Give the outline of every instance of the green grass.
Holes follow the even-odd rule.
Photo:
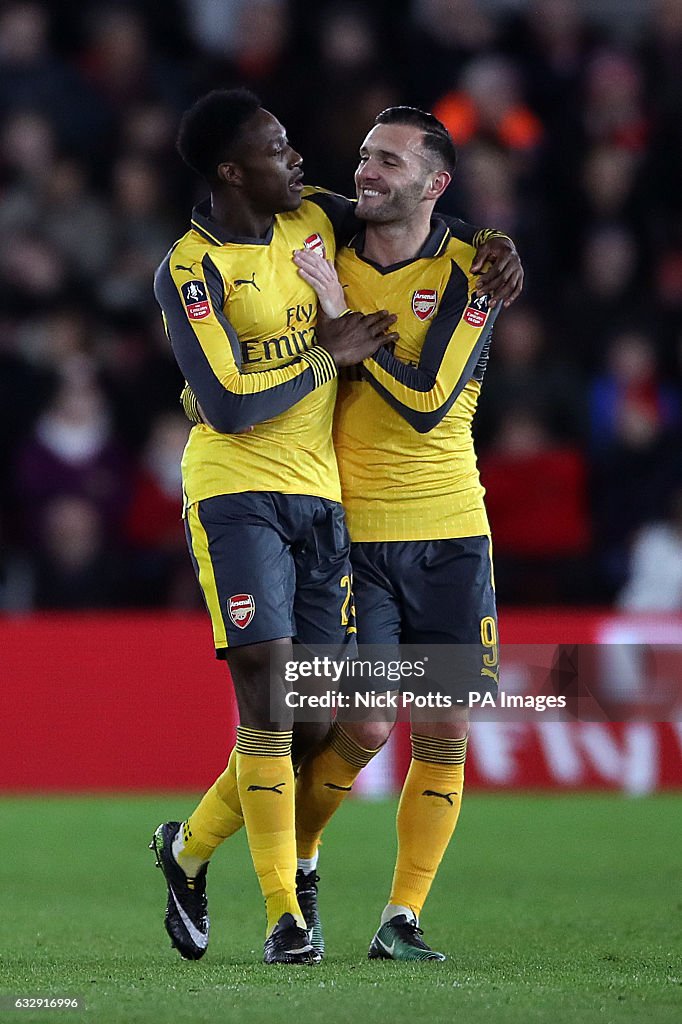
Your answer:
[[[446,856],[423,917],[427,940],[450,955],[447,962],[406,965],[366,961],[366,951],[387,893],[394,856],[394,803],[347,803],[330,827],[323,851],[321,903],[329,956],[319,968],[266,968],[262,963],[263,909],[243,835],[233,838],[216,856],[208,877],[213,941],[201,963],[184,963],[169,947],[162,924],[165,889],[146,845],[157,822],[186,814],[194,804],[188,795],[146,798],[1,799],[0,894],[0,992],[9,994],[78,996],[86,1011],[0,1011],[2,1021],[122,1022],[280,1024],[357,1021],[361,1024],[397,1024],[406,1020],[466,1024],[580,1024],[682,1021],[680,853],[682,798],[671,795],[636,801],[613,796],[576,797],[468,796],[456,838]]]

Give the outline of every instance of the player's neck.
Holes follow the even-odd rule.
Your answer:
[[[383,224],[367,222],[366,226],[363,256],[384,267],[415,258],[424,245],[430,233],[430,215],[427,217],[411,218],[404,221]]]
[[[266,215],[252,210],[243,202],[237,203],[231,202],[229,198],[222,194],[214,192],[211,196],[211,218],[227,232],[231,235],[243,238],[264,238],[273,222],[273,214]]]

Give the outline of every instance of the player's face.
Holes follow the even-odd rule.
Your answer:
[[[244,132],[235,160],[241,171],[241,180],[244,197],[254,210],[268,215],[297,209],[301,204],[303,185],[302,157],[289,144],[284,127],[272,114],[261,108],[250,120]]]
[[[410,216],[424,199],[429,185],[433,177],[433,170],[422,148],[422,131],[411,125],[381,124],[375,126],[366,137],[360,149],[360,161],[355,174],[356,195],[358,199],[356,214],[361,219],[378,223],[388,223],[404,220]]]

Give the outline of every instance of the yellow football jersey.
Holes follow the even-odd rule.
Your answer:
[[[156,273],[155,292],[177,362],[212,427],[201,423],[192,429],[182,461],[185,508],[201,500],[222,494],[256,490],[296,493],[340,500],[340,487],[331,429],[337,386],[337,370],[332,356],[315,344],[317,300],[313,289],[302,280],[292,259],[293,250],[308,247],[325,253],[328,259],[335,259],[334,218],[348,216],[349,203],[322,190],[307,188],[299,210],[277,215],[267,236],[261,239],[231,237],[210,218],[209,200],[195,208],[190,230],[176,243]]]
[[[399,317],[393,329],[401,335],[392,353],[385,346],[363,364],[360,372],[340,381],[334,425],[334,438],[349,529],[352,541],[432,540],[489,534],[489,530],[472,438],[472,424],[487,359],[492,325],[499,308],[490,311],[486,296],[475,296],[476,279],[470,271],[476,248],[453,237],[446,223],[435,216],[430,235],[417,258],[384,268],[362,257],[364,230],[338,253],[336,265],[349,307],[367,312],[385,307]]]

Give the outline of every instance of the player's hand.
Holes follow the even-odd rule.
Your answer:
[[[317,343],[332,355],[338,367],[355,365],[378,350],[382,345],[394,343],[399,340],[399,334],[388,331],[398,318],[384,310],[367,315],[352,311],[337,319],[329,319],[322,311],[318,312],[317,331]]]
[[[506,309],[520,296],[523,287],[524,273],[518,253],[512,239],[506,236],[494,236],[482,244],[477,250],[476,256],[471,266],[471,273],[481,275],[476,285],[476,293],[480,295],[488,294],[491,309],[501,301]]]
[[[292,258],[298,269],[299,275],[310,285],[314,288],[320,304],[326,315],[332,318],[338,317],[347,308],[343,290],[332,262],[312,251],[303,249],[295,251]]]

